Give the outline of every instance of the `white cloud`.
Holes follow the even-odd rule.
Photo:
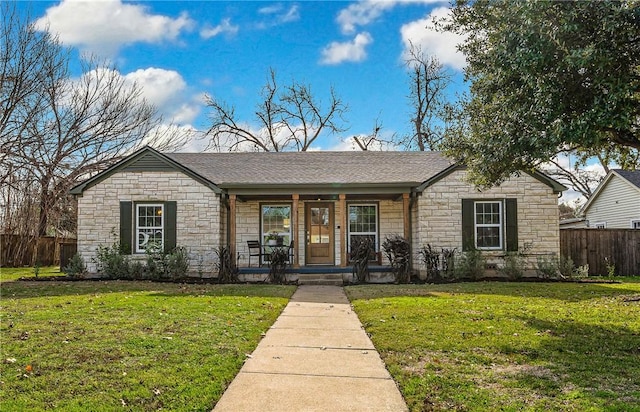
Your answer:
[[[137,84],[141,91],[141,95],[151,104],[155,106],[162,115],[169,120],[181,124],[187,124],[195,120],[201,111],[203,103],[199,97],[192,98],[187,95],[187,85],[185,81],[179,73],[175,71],[157,68],[153,68],[141,69],[121,76],[123,77],[126,83],[130,85]]]
[[[168,101],[174,98],[180,92],[186,88],[186,83],[178,72],[174,71],[157,68],[153,68],[142,69],[126,74],[124,79],[129,83],[137,83],[142,89],[143,96],[151,103],[157,106],[165,105]]]
[[[420,47],[422,51],[430,55],[435,55],[442,64],[456,70],[463,70],[466,64],[465,55],[457,50],[457,45],[465,41],[464,37],[450,32],[439,32],[433,29],[433,19],[447,18],[450,14],[451,10],[446,7],[435,8],[427,17],[403,25],[400,30],[405,49],[402,56],[406,59],[410,44]]]
[[[286,9],[282,3],[271,5],[259,9],[257,13],[264,15],[269,18],[270,22],[266,23],[265,22],[258,24],[258,28],[264,29],[270,27],[299,20],[300,16],[298,4],[294,4],[287,8]]]
[[[96,54],[102,57],[114,57],[121,46],[138,42],[155,43],[166,41],[175,41],[182,32],[193,27],[194,23],[185,12],[176,18],[154,14],[150,14],[148,8],[144,6],[124,3],[120,0],[87,1],[75,0],[64,0],[59,4],[47,9],[45,16],[37,20],[35,24],[40,31],[48,29],[52,32],[58,34],[61,41],[68,45],[81,47],[82,51]]]
[[[221,21],[221,23],[214,27],[207,27],[201,30],[200,34],[202,38],[207,39],[214,37],[220,34],[226,34],[233,35],[237,34],[239,30],[239,26],[231,24],[230,18],[226,18]]]
[[[385,12],[392,9],[397,5],[401,5],[421,3],[427,4],[436,3],[446,3],[441,0],[363,0],[358,2],[351,4],[346,8],[340,11],[336,19],[341,28],[342,32],[346,34],[352,34],[356,32],[358,26],[365,26],[375,21]]]
[[[335,65],[345,62],[356,62],[363,61],[367,56],[366,47],[374,41],[368,32],[364,32],[356,35],[352,41],[342,42],[333,42],[323,49],[321,61],[322,64]]]

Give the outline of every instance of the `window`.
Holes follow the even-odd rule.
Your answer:
[[[490,202],[475,202],[475,244],[478,249],[502,249],[502,202],[496,201]]]
[[[135,253],[145,253],[149,246],[156,245],[166,252],[170,252],[176,247],[177,227],[177,202],[172,201],[149,203],[120,201],[120,222],[119,239],[121,251],[126,254]]]
[[[634,229],[640,229],[640,219],[636,219],[638,220],[631,220],[631,228]]]
[[[136,204],[136,253],[144,253],[150,248],[157,248],[162,249],[164,242],[163,204]]]
[[[267,237],[271,234],[275,234],[281,238],[282,238],[283,244],[287,245],[292,241],[291,230],[291,205],[261,205],[261,219],[262,243],[267,243]]]
[[[377,204],[359,204],[357,205],[349,205],[348,210],[349,208],[349,227],[348,225],[349,232],[348,236],[349,242],[349,250],[351,250],[351,245],[355,243],[358,240],[365,238],[369,238],[373,245],[375,251],[377,251],[379,247],[378,241],[377,208]]]
[[[606,227],[606,222],[597,222],[593,224],[593,227],[599,229],[605,229]]]
[[[517,199],[481,199],[477,200],[471,199],[462,199],[462,242],[463,250],[467,251],[472,249],[518,251],[518,240]]]

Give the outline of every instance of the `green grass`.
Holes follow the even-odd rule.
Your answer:
[[[14,268],[8,268],[0,267],[0,283],[10,281],[16,280],[24,277],[27,278],[34,278],[36,270],[32,267]],[[65,276],[64,272],[61,272],[59,267],[42,267],[37,270],[38,274],[38,277]]]
[[[109,411],[114,410],[211,410],[242,365],[247,354],[252,352],[263,334],[281,312],[295,288],[290,286],[248,285],[194,285],[142,282],[96,281],[64,282],[4,281],[18,276],[3,268],[0,307],[2,316],[0,323],[0,411],[21,410]]]
[[[487,410],[640,411],[640,284],[637,278],[621,284],[518,283],[465,283],[445,285],[417,285],[353,286],[346,289],[358,315],[412,410],[449,410],[482,411]]]

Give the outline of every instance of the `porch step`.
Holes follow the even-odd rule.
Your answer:
[[[342,273],[329,273],[317,274],[298,274],[298,284],[303,285],[319,285],[342,286],[343,284],[343,277]]]

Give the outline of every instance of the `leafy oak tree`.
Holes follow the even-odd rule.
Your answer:
[[[516,171],[539,166],[562,151],[571,151],[585,157],[603,155],[609,157],[604,161],[628,162],[636,157],[640,146],[640,1],[587,1],[573,2],[545,1],[497,2],[486,0],[462,0],[453,6],[451,19],[439,23],[440,28],[467,36],[467,41],[459,47],[467,57],[466,77],[471,82],[469,99],[464,103],[465,117],[469,123],[465,134],[450,133],[447,140],[448,153],[465,161],[475,182],[482,187],[499,183]]]

